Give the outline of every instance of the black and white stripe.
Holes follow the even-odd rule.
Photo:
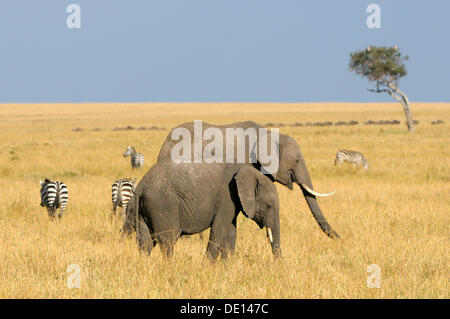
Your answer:
[[[139,168],[143,166],[144,164],[144,155],[141,153],[137,153],[134,147],[132,146],[128,146],[126,152],[122,155],[125,157],[132,155],[131,156],[131,162],[132,168]]]
[[[44,182],[40,181],[41,188],[40,192],[41,196],[41,201],[40,205],[47,208],[49,216],[53,218],[55,217],[56,210],[60,207],[60,211],[58,215],[60,219],[65,211],[67,203],[69,198],[68,193],[67,186],[62,182],[57,181],[53,182],[46,178]]]
[[[344,162],[349,162],[354,164],[363,166],[364,169],[367,170],[369,166],[369,163],[363,155],[362,153],[356,151],[346,150],[341,150],[336,153],[335,164],[335,165],[340,164]]]
[[[122,207],[122,217],[125,218],[125,214],[126,208],[128,204],[133,196],[135,188],[136,183],[136,179],[132,180],[128,178],[124,178],[116,181],[112,184],[112,192],[113,214],[117,215],[117,207]]]

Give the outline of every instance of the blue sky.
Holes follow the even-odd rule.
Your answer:
[[[348,70],[349,52],[373,45],[398,45],[401,52],[411,57],[406,63],[408,74],[399,84],[412,101],[450,102],[450,0],[417,1],[405,0],[387,1],[375,0],[319,1],[281,0],[116,0],[1,0],[0,5],[0,102],[155,102],[159,101],[190,102],[240,101],[247,102],[313,102],[342,101],[359,102],[394,101],[387,95],[368,92],[369,83]],[[366,25],[367,5],[377,3],[381,9],[381,29],[369,29]],[[66,7],[73,2],[81,7],[81,29],[68,29]]]

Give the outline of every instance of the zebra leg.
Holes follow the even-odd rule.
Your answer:
[[[50,207],[46,208],[48,209],[48,214],[50,218],[54,218],[55,216],[55,211],[54,207]]]
[[[127,206],[124,206],[121,211],[121,215],[123,223],[125,223],[126,219],[126,212]]]
[[[62,218],[62,217],[65,212],[65,207],[61,207],[58,217],[61,218]]]
[[[115,217],[117,221],[118,218],[121,210],[119,209],[118,211],[116,206],[115,213]],[[122,209],[124,208],[120,205],[118,206]]]
[[[110,217],[111,217],[112,220],[116,214],[117,206],[114,202],[113,205],[113,206]]]

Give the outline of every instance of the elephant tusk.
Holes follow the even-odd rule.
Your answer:
[[[325,197],[333,195],[333,194],[337,192],[336,191],[330,192],[332,193],[324,194],[316,192],[306,185],[307,184],[301,183],[302,187],[307,190],[310,194],[320,197]]]
[[[270,227],[267,227],[267,235],[269,239],[271,244],[273,243],[273,238],[272,231]]]

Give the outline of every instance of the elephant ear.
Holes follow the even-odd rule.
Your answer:
[[[249,166],[243,166],[234,177],[236,181],[238,195],[240,200],[243,211],[247,217],[251,219],[254,217],[256,210],[256,195],[258,186],[257,171],[253,168]]]
[[[257,160],[258,165],[256,166],[262,174],[271,176],[272,180],[276,180],[279,167],[280,157],[280,143],[279,139],[280,135],[278,130],[269,130],[265,131],[265,134],[260,134],[264,132],[260,130],[259,141],[258,145],[255,144],[252,150],[252,159],[255,163],[255,157]],[[256,147],[259,154],[256,156]]]

